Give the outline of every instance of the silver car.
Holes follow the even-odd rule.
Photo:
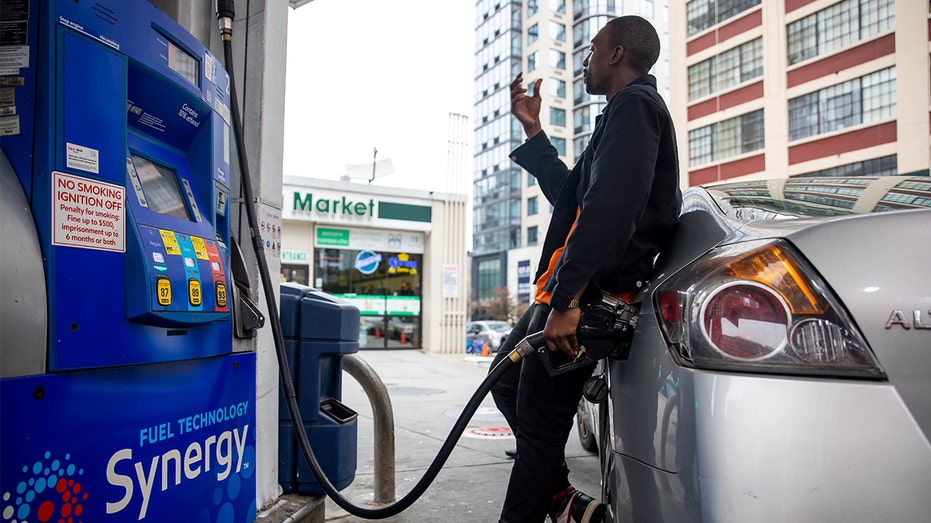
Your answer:
[[[917,522],[931,519],[931,208],[931,177],[858,177],[854,178],[802,178],[740,182],[686,190],[681,221],[645,293],[637,331],[628,359],[611,361],[605,374],[610,390],[608,408],[600,408],[603,431],[598,435],[605,499],[615,522]]]
[[[489,352],[496,352],[513,328],[512,324],[506,321],[498,320],[479,320],[466,323],[466,340],[467,346],[476,342],[488,345]]]

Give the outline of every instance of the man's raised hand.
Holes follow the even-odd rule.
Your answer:
[[[511,99],[511,112],[518,120],[522,125],[528,138],[533,136],[543,130],[539,119],[542,100],[540,89],[542,85],[543,79],[537,79],[534,83],[532,96],[527,94],[527,89],[523,88],[521,84],[523,79],[521,71],[510,85]]]

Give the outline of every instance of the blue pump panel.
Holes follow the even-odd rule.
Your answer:
[[[228,218],[230,143],[229,76],[208,49],[166,15],[144,0],[98,0],[93,2],[12,0],[10,11],[21,17],[26,58],[15,88],[15,111],[22,123],[3,138],[2,146],[22,183],[31,206],[45,260],[49,303],[48,370],[57,371],[182,360],[230,353],[232,341]]]
[[[37,233],[47,292],[48,325],[46,362],[0,379],[0,510],[4,521],[254,521],[256,513],[255,353],[233,353],[229,222],[230,166],[230,79],[210,50],[146,0],[2,0],[3,98],[0,147],[22,185]],[[36,349],[4,345],[4,358]]]
[[[256,469],[255,360],[252,353],[185,361],[92,370],[0,380],[0,423],[6,436],[0,439],[0,491],[4,492],[0,504],[5,521],[71,521],[154,522],[188,521],[249,523],[256,518],[255,473]]]

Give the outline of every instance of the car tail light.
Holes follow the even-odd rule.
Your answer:
[[[865,341],[829,288],[801,256],[787,242],[776,240],[744,242],[717,248],[676,273],[660,285],[654,294],[655,306],[664,335],[676,360],[684,366],[709,369],[792,374],[811,374],[879,378],[886,377]]]

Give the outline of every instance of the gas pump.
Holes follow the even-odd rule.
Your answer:
[[[150,520],[252,521],[255,516],[255,354],[233,352],[232,283],[229,216],[231,127],[229,74],[203,44],[145,0],[3,0],[3,68],[0,72],[0,169],[3,235],[0,352],[0,511],[5,521],[95,521]]]

